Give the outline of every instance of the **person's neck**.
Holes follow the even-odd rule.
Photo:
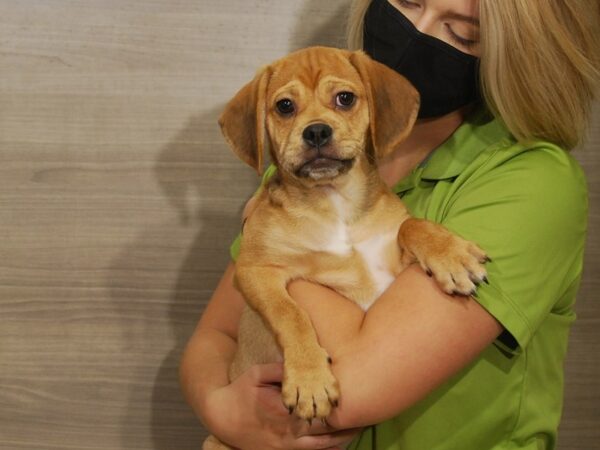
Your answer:
[[[448,139],[463,122],[470,109],[463,108],[443,116],[430,119],[420,119],[416,122],[410,135],[391,153],[378,163],[379,173],[386,184],[391,187],[407,175],[424,160],[428,157],[430,153]]]

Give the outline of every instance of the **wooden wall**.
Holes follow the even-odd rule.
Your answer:
[[[294,49],[311,44],[343,45],[342,33],[349,0],[306,0],[293,2],[273,0],[0,0],[0,449],[138,449],[177,450],[198,449],[204,432],[181,398],[176,380],[180,353],[228,259],[227,245],[237,232],[241,205],[256,186],[256,176],[231,155],[219,133],[215,120],[224,103],[262,65]],[[599,448],[600,432],[600,307],[598,303],[600,243],[594,232],[600,228],[600,125],[596,119],[591,141],[578,155],[586,168],[592,192],[586,276],[579,303],[579,320],[574,328],[568,366],[567,400],[560,447],[564,450]]]

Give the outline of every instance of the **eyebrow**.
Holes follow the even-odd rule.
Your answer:
[[[480,26],[480,22],[477,18],[453,12],[449,12],[447,15],[448,18],[465,22],[478,27]]]
[[[328,88],[337,86],[341,88],[346,88],[352,90],[356,90],[356,86],[349,80],[341,78],[331,75],[326,75],[320,82],[328,87]]]
[[[296,80],[293,80],[276,90],[274,94],[273,93],[273,98],[276,98],[283,94],[299,95],[298,93],[302,88],[302,84]]]

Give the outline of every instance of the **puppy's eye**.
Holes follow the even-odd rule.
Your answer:
[[[355,100],[355,95],[351,92],[341,92],[336,95],[336,106],[346,109],[351,107],[354,104]]]
[[[276,104],[277,109],[280,114],[285,116],[290,115],[295,112],[295,107],[293,102],[289,99],[285,98],[286,99],[279,100]]]

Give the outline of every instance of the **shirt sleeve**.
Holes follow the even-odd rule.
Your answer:
[[[560,304],[564,294],[580,276],[587,223],[587,189],[584,175],[576,161],[562,150],[549,145],[544,147],[532,148],[509,159],[488,170],[482,170],[481,176],[474,174],[456,190],[441,221],[447,228],[461,236],[478,244],[493,259],[487,266],[489,285],[479,286],[476,300],[501,323],[517,344],[509,350],[518,352],[525,347],[546,316],[551,313],[564,313],[571,310],[573,299],[567,304]]]
[[[230,255],[233,262],[237,261],[239,255],[242,237],[242,231],[241,230],[230,246]],[[254,195],[261,191],[266,184],[269,179],[276,173],[276,165],[270,164],[264,173],[262,178],[261,183]]]

